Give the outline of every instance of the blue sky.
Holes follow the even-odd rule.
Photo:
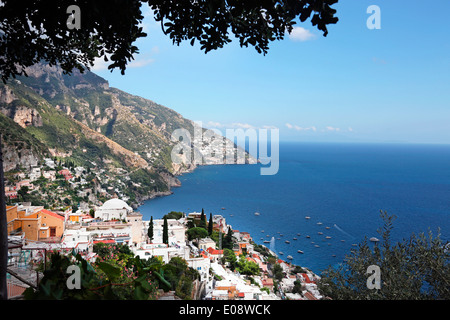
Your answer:
[[[258,54],[253,48],[240,48],[236,40],[222,49],[204,54],[197,45],[192,47],[187,41],[179,46],[173,45],[169,37],[162,34],[160,26],[148,15],[144,21],[147,37],[136,42],[141,52],[129,66],[123,77],[117,69],[111,73],[99,62],[93,71],[108,80],[111,86],[152,100],[175,110],[191,120],[202,121],[203,125],[225,131],[225,128],[280,128],[280,140],[313,141],[450,143],[450,28],[447,14],[450,10],[450,1],[439,0],[428,3],[402,0],[393,1],[371,0],[340,1],[335,6],[340,22],[329,27],[329,35],[325,37],[307,21],[298,24],[294,34],[282,41],[273,42],[267,55]],[[366,10],[371,5],[377,5],[381,11],[381,29],[369,30],[365,24],[370,15]]]

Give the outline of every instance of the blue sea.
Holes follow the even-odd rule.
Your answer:
[[[435,236],[440,231],[442,240],[450,240],[450,145],[390,144],[294,143],[280,143],[280,161],[278,174],[270,176],[260,176],[260,164],[248,165],[225,165],[201,166],[191,173],[180,176],[181,187],[173,189],[174,193],[169,196],[149,200],[138,209],[148,221],[151,215],[156,219],[171,211],[200,212],[203,207],[208,218],[210,213],[223,215],[233,228],[251,233],[254,241],[261,244],[274,238],[275,253],[284,252],[280,257],[285,260],[288,255],[292,255],[294,264],[307,267],[319,274],[327,267],[341,262],[354,246],[365,238],[380,237],[377,231],[382,225],[380,209],[396,216],[393,232],[393,241],[409,238],[411,234],[432,231]],[[302,250],[303,254],[296,252]]]

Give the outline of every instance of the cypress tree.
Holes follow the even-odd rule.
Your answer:
[[[153,218],[151,215],[151,217],[148,229],[148,236],[150,240],[151,243],[152,241],[154,236],[153,225]]]
[[[203,228],[207,229],[207,224],[206,217],[204,213],[204,209],[202,207],[202,212],[200,217],[200,221],[198,226]]]
[[[210,217],[208,225],[208,234],[211,235],[212,235],[213,230],[213,226],[212,213],[210,213]]]
[[[168,218],[164,217],[163,228],[163,243],[168,244],[169,240],[168,231],[168,224],[167,219]]]

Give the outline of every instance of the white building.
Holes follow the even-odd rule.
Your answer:
[[[200,281],[209,281],[210,276],[209,275],[209,271],[211,266],[211,262],[209,258],[206,258],[200,257],[198,258],[190,258],[186,259],[188,266],[199,272],[200,276]]]
[[[135,254],[142,259],[148,259],[154,256],[161,257],[164,263],[168,263],[173,257],[180,257],[186,260],[189,259],[190,252],[189,247],[185,246],[181,247],[182,246],[169,246],[165,244],[161,243],[153,243],[151,244],[146,244],[139,248],[134,250]]]
[[[209,248],[211,248],[216,249],[216,245],[215,241],[208,237],[207,237],[199,240],[198,248],[205,251]]]
[[[186,246],[186,228],[179,220],[173,219],[167,219],[168,227],[169,245],[176,244],[182,246]],[[163,227],[164,219],[157,219],[153,221],[153,238],[152,243],[163,243],[162,237],[163,233]],[[148,233],[149,221],[144,221],[142,228],[145,235]]]
[[[92,252],[92,246],[93,242],[91,233],[86,231],[86,229],[71,229],[65,230],[63,238],[61,242],[63,248],[69,248],[74,249],[79,252],[85,252],[87,253]]]
[[[104,221],[114,220],[115,219],[119,220],[126,219],[127,215],[132,213],[133,209],[124,201],[119,199],[111,199],[107,201],[100,207],[95,211],[95,217]]]
[[[134,212],[130,214],[129,213],[126,219],[129,224],[131,224],[131,243],[135,245],[137,245],[141,243],[145,238],[145,234],[143,228],[142,214],[138,212]]]

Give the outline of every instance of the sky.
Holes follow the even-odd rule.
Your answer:
[[[329,33],[326,38],[308,20],[302,24],[299,20],[294,31],[283,40],[272,42],[267,55],[258,54],[254,48],[241,48],[236,40],[222,48],[205,54],[198,45],[191,46],[188,42],[173,46],[171,39],[162,33],[160,24],[155,22],[149,9],[143,8],[145,16],[143,24],[147,37],[135,42],[141,51],[129,65],[124,76],[119,70],[107,71],[105,63],[97,62],[92,71],[108,80],[111,86],[151,100],[175,110],[188,119],[202,122],[203,126],[220,130],[224,133],[226,128],[278,128],[281,141],[429,143],[450,144],[450,27],[447,14],[450,10],[450,1],[438,0],[431,2],[396,0],[360,0],[342,1],[335,5],[339,22],[328,27]],[[373,22],[374,12],[367,9],[371,4],[379,7],[379,29],[369,29],[366,21]]]

